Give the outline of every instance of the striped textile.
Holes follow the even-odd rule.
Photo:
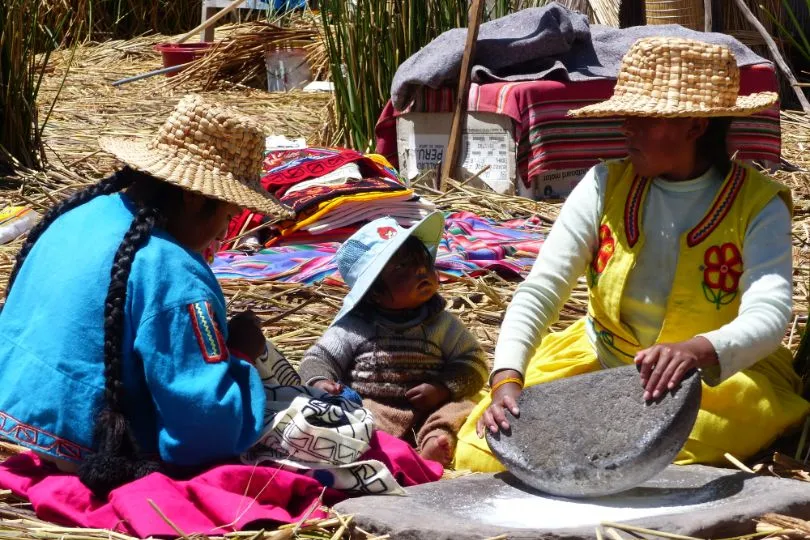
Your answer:
[[[468,111],[496,113],[511,117],[514,121],[518,172],[526,188],[531,185],[531,179],[548,171],[588,168],[605,159],[626,157],[625,142],[620,130],[620,120],[608,118],[571,118],[567,116],[569,110],[601,101],[611,96],[615,80],[594,80],[578,82],[539,80],[511,83],[471,84],[468,104]],[[780,163],[781,145],[779,109],[778,105],[748,118],[734,119],[729,136],[729,148],[740,160]],[[454,90],[422,88],[406,111],[395,111],[389,101],[376,125],[377,151],[397,167],[396,117],[407,112],[449,112],[453,110]],[[741,67],[741,93],[745,95],[761,91],[779,91],[773,65],[759,64]]]

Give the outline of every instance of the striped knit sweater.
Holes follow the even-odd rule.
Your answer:
[[[388,401],[405,400],[404,394],[416,385],[426,382],[440,382],[450,390],[453,400],[471,396],[482,388],[488,375],[488,367],[486,355],[477,340],[456,316],[444,310],[445,302],[438,295],[414,314],[412,319],[402,322],[395,322],[367,310],[357,309],[329,328],[324,334],[305,354],[299,369],[302,380],[309,385],[325,379],[341,382],[356,390],[362,397]]]

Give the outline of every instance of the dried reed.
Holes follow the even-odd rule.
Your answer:
[[[188,86],[197,86],[203,90],[210,90],[223,81],[267,89],[265,59],[265,55],[271,48],[299,47],[306,48],[308,52],[307,60],[311,71],[316,78],[328,71],[328,60],[320,38],[319,29],[313,24],[299,24],[295,27],[281,27],[270,23],[254,22],[239,25],[207,54],[198,59],[176,76],[165,80],[171,87]]]

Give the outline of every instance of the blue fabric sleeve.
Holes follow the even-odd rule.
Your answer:
[[[136,329],[135,349],[142,359],[145,377],[157,414],[156,436],[161,459],[169,463],[192,466],[235,457],[255,443],[261,433],[266,398],[259,373],[250,363],[229,354],[226,344],[227,319],[221,302],[203,300],[164,310],[142,321]]]

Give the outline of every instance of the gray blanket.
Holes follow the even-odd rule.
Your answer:
[[[554,1],[544,7],[526,9],[483,24],[480,28],[471,74],[473,82],[516,81],[550,79],[578,81],[592,79],[616,78],[622,58],[636,39],[653,36],[674,36],[699,40],[728,46],[735,55],[740,66],[769,62],[732,37],[724,34],[697,32],[678,25],[641,26],[621,29],[600,25],[589,25],[587,16],[568,10]],[[427,86],[432,88],[453,87],[457,84],[462,57],[466,42],[467,29],[453,29],[442,34],[403,63],[398,69],[392,82],[391,95],[394,106],[401,111],[408,103],[413,86]]]

